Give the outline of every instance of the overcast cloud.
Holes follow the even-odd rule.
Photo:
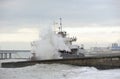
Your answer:
[[[0,34],[15,33],[19,31],[21,29],[27,28],[36,29],[48,25],[52,24],[53,21],[58,21],[58,20],[61,16],[63,19],[63,23],[65,27],[70,27],[68,28],[74,27],[78,27],[76,28],[82,27],[86,27],[84,26],[91,27],[110,27],[108,28],[115,27],[120,27],[120,0],[0,0]],[[117,32],[113,30],[112,34]],[[118,35],[120,32],[118,31],[117,31]]]
[[[0,0],[0,27],[5,28],[10,27],[10,28],[14,27],[15,28],[20,27],[24,25],[39,24],[45,24],[53,20],[56,20],[56,18],[63,17],[65,22],[72,23],[70,22],[75,22],[75,23],[87,25],[92,24],[96,24],[106,26],[119,26],[120,24],[120,1],[118,0],[33,0]]]

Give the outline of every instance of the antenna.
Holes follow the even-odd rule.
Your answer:
[[[62,18],[60,18],[60,24],[59,31],[63,32],[62,31]]]

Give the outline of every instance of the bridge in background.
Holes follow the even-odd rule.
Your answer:
[[[11,59],[12,58],[12,54],[14,54],[24,52],[32,52],[29,50],[0,50],[0,59]]]

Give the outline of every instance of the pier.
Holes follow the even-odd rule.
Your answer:
[[[99,69],[109,69],[120,68],[120,56],[110,56],[106,57],[89,57],[79,58],[65,59],[57,59],[45,60],[41,60],[29,61],[25,61],[11,62],[4,62],[0,65],[4,68],[17,68],[22,67],[29,66],[37,64],[52,64],[56,63],[63,64],[67,64],[79,66],[86,66],[95,67]]]
[[[30,52],[30,50],[0,50],[0,59],[11,59],[13,54],[19,53],[22,52]]]

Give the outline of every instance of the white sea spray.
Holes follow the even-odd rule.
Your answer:
[[[39,59],[55,59],[62,58],[60,56],[60,52],[59,54],[58,50],[63,50],[70,51],[69,47],[65,44],[65,41],[63,37],[62,39],[62,36],[57,34],[53,31],[52,27],[48,26],[50,27],[45,27],[41,28],[40,33],[40,39],[39,40],[34,42],[35,46],[34,44],[33,49],[34,53],[36,53],[36,58]]]

